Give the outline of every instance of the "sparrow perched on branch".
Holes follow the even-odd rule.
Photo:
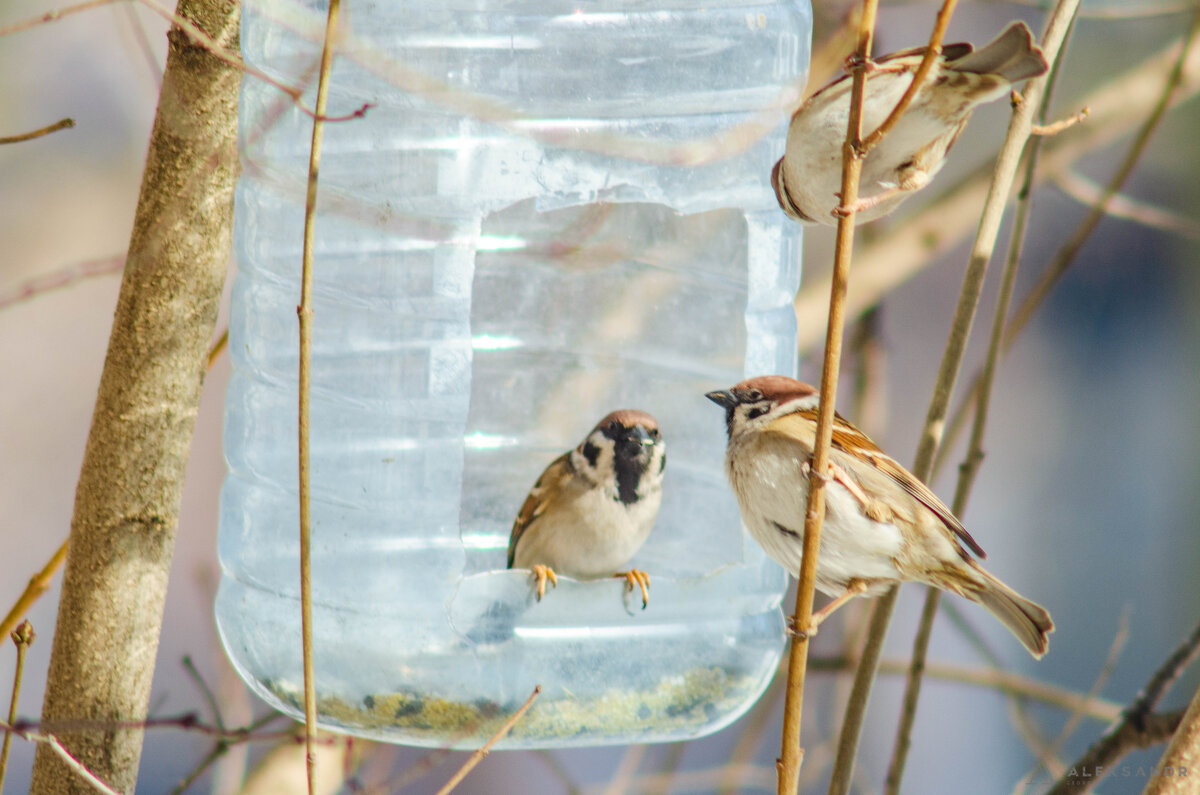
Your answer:
[[[984,558],[984,552],[950,510],[930,489],[843,418],[836,415],[830,454],[831,467],[825,491],[826,513],[821,534],[816,587],[835,600],[813,616],[813,625],[797,629],[810,634],[835,608],[857,595],[878,595],[895,583],[912,580],[950,591],[980,604],[1000,620],[1037,659],[1045,653],[1053,623],[1046,609],[1021,596],[985,570],[967,551]],[[748,379],[726,390],[710,392],[705,396],[725,409],[728,439],[725,467],[747,529],[769,555],[795,575],[799,571],[810,478],[810,462],[816,436],[818,393],[814,387],[787,377],[775,375]]]
[[[1004,97],[1016,83],[1046,73],[1048,66],[1043,54],[1033,43],[1029,28],[1022,22],[1015,22],[977,53],[969,43],[946,44],[905,114],[866,156],[860,179],[860,199],[853,209],[862,223],[890,213],[907,197],[928,184],[944,164],[945,157],[976,106]],[[791,117],[784,156],[774,166],[771,179],[779,203],[787,215],[799,221],[833,224],[851,208],[840,207],[843,150],[848,125],[852,80],[845,74],[810,97]],[[887,54],[867,64],[862,116],[862,136],[867,137],[885,121],[907,90],[927,48],[920,47]]]
[[[646,412],[628,409],[613,412],[602,418],[579,446],[555,459],[539,477],[523,504],[513,526],[507,553],[508,568],[530,568],[536,581],[537,599],[543,598],[547,581],[556,586],[558,573],[579,578],[625,577],[628,589],[640,588],[644,609],[648,602],[649,574],[637,569],[619,571],[637,552],[652,529],[660,506],[666,449],[657,421]]]

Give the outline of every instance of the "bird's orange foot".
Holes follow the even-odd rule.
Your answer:
[[[547,580],[552,586],[557,587],[557,577],[554,571],[548,566],[540,564],[534,564],[531,569],[533,579],[536,581],[536,597],[539,602],[544,595],[546,588]]]
[[[642,610],[646,609],[648,602],[648,589],[650,582],[650,578],[647,572],[636,569],[632,569],[626,572],[618,572],[614,574],[614,578],[624,578],[626,581],[626,592],[632,592],[636,586],[640,589],[642,596]]]

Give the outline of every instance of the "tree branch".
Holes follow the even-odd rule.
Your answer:
[[[236,108],[240,73],[172,30],[166,68],[117,307],[78,486],[43,711],[46,720],[130,720],[146,715],[186,466],[204,371],[204,358],[214,326],[231,242],[233,190],[236,173]],[[57,738],[80,764],[118,791],[134,790],[143,734],[139,727],[99,732],[66,732]],[[179,13],[236,50],[240,8],[234,0],[182,0]],[[93,786],[74,775],[55,745],[42,743],[35,756],[32,790],[36,794],[90,792]]]

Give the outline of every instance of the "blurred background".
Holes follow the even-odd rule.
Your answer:
[[[978,667],[986,662],[954,614],[993,648],[1004,670],[1084,694],[1092,688],[1123,625],[1127,634],[1097,698],[1125,705],[1200,617],[1200,489],[1200,354],[1197,147],[1200,105],[1187,101],[1168,113],[1124,191],[1141,218],[1106,217],[1000,368],[982,469],[963,520],[988,553],[989,570],[1052,611],[1058,628],[1045,659],[1036,663],[979,609],[952,599],[934,627],[931,661]],[[0,149],[0,374],[0,603],[7,607],[67,536],[78,474],[136,200],[165,50],[163,19],[131,3],[114,3],[3,38],[0,54],[0,135],[13,135],[71,116],[76,128]],[[151,705],[154,715],[208,709],[184,657],[219,694],[225,723],[239,726],[262,711],[226,664],[213,626],[222,399],[229,366],[222,357],[206,381],[189,469]],[[683,745],[493,754],[458,789],[463,793],[650,791],[720,791],[719,769],[737,750],[744,765],[727,791],[773,791],[782,705],[775,687],[751,713],[719,734]],[[911,462],[961,280],[968,242],[961,242],[886,295],[878,314],[877,406],[860,423],[899,461]],[[909,792],[1011,792],[1036,759],[1014,726],[1007,698],[991,689],[929,678],[925,685],[904,785]],[[1190,24],[1190,7],[1147,2],[1086,2],[1068,48],[1052,118],[1077,112],[1084,98],[1168,45]],[[1077,183],[1104,183],[1129,144],[1127,136],[1078,158],[1070,185],[1046,184],[1038,189],[1016,292],[1019,302],[1086,211]],[[1008,112],[997,103],[978,112],[936,184],[893,216],[862,230],[860,252],[880,242],[995,154]],[[815,673],[805,711],[806,791],[824,791],[831,754],[820,738],[835,737],[848,677]],[[196,733],[166,729],[148,733],[139,782],[141,792],[168,792],[204,758],[212,741]],[[465,756],[362,746],[364,783],[391,792],[401,769],[417,769],[405,791],[433,792]],[[903,677],[884,674],[873,693],[859,760],[860,792],[880,790],[894,735]],[[58,579],[28,616],[39,636],[28,656],[19,714],[33,717],[40,707],[58,596]],[[989,1],[959,8],[946,40],[985,41],[1015,17],[1040,30],[1043,12],[1031,6]],[[877,53],[917,44],[928,34],[936,5],[887,3],[880,15]],[[925,591],[905,585],[884,654],[887,661],[907,656]],[[830,267],[833,233],[823,228],[806,232],[802,292]],[[831,660],[844,653],[842,633],[866,615],[863,604],[828,623],[814,643],[814,656]],[[252,764],[267,748],[240,748],[192,787],[192,792],[236,791],[238,756],[248,749]],[[987,284],[965,373],[982,361],[999,273],[999,253]],[[5,792],[27,789],[33,753],[31,744],[15,742]],[[1085,717],[1058,753],[1069,762],[1100,734],[1105,724]],[[1062,709],[1033,705],[1029,712],[1045,737],[1054,738],[1070,716]],[[40,0],[0,10],[0,28],[60,7]],[[801,378],[819,380],[820,338],[802,340]],[[948,500],[964,445],[960,442],[933,486]],[[816,43],[842,20],[846,5],[818,7]],[[839,410],[854,420],[852,354],[845,363]],[[1176,687],[1163,707],[1183,706],[1200,680],[1192,671]],[[1101,792],[1139,792],[1147,781],[1136,776],[1102,783]],[[0,658],[0,682],[10,681],[15,659],[6,639]],[[1129,757],[1128,764],[1152,765],[1162,747]],[[1044,790],[1051,779],[1044,770],[1033,774],[1029,791]],[[665,769],[678,771],[669,789],[654,775]]]

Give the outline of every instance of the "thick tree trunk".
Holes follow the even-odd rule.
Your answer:
[[[118,790],[132,792],[136,782],[143,731],[95,724],[144,720],[152,681],[184,478],[205,365],[230,249],[233,189],[237,171],[236,116],[240,74],[174,28],[169,34],[169,52],[128,255],[77,492],[43,712],[45,730],[58,736],[81,763]],[[240,9],[237,0],[181,0],[178,11],[232,52],[237,52]],[[35,758],[33,793],[95,792],[43,745]]]

